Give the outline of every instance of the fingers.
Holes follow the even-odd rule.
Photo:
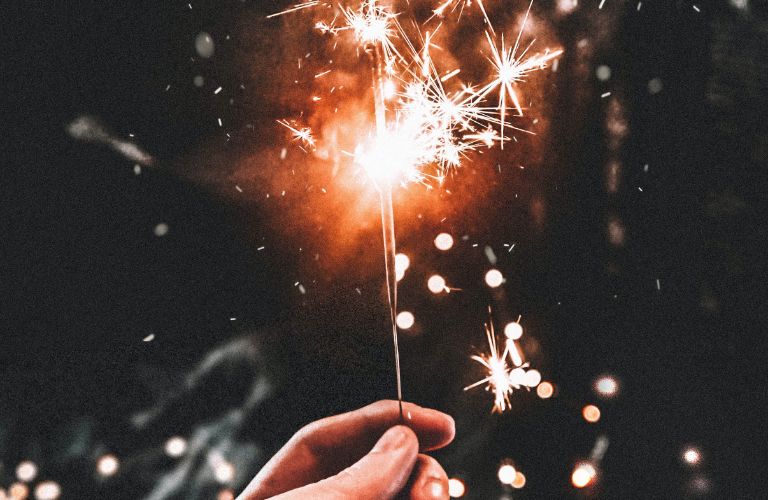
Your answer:
[[[270,497],[318,481],[335,474],[354,463],[369,451],[386,430],[401,423],[398,403],[394,401],[380,401],[360,409],[314,422],[300,430],[262,469],[243,493],[241,498],[258,499]],[[436,449],[445,446],[453,439],[455,431],[453,419],[446,414],[409,403],[403,403],[403,423],[415,433],[422,450]]]
[[[304,444],[314,451],[322,451],[342,446],[347,447],[357,442],[365,449],[369,449],[373,442],[388,428],[401,423],[411,428],[416,433],[422,451],[434,450],[445,446],[452,441],[455,433],[455,424],[451,417],[441,412],[421,407],[411,403],[403,403],[403,421],[401,422],[398,401],[383,400],[357,410],[317,421],[305,428]],[[363,445],[366,440],[369,446]]]
[[[403,426],[395,426],[386,431],[369,453],[352,465],[333,476],[313,484],[302,487],[277,496],[272,500],[302,500],[310,498],[320,500],[390,500],[405,486],[417,460],[418,442],[415,434],[410,428]],[[422,497],[426,499],[442,497]]]
[[[421,454],[418,455],[416,464],[411,475],[410,484],[404,492],[403,498],[407,498],[410,500],[449,500],[448,487],[448,478],[446,473],[440,464],[434,458]]]

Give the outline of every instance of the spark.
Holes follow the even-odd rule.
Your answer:
[[[500,115],[501,133],[503,137],[507,111],[510,99],[518,115],[523,117],[523,110],[521,102],[515,87],[518,82],[524,81],[526,75],[534,71],[545,68],[547,62],[557,57],[563,53],[562,49],[556,50],[552,52],[546,51],[542,54],[535,54],[526,58],[526,56],[536,40],[531,41],[529,45],[518,54],[521,47],[521,41],[528,19],[533,1],[532,0],[525,15],[524,19],[516,40],[512,47],[507,47],[502,33],[500,47],[495,43],[489,31],[484,32],[491,51],[490,61],[495,71],[495,78],[478,91],[478,96],[482,98],[495,91],[499,92],[498,108]],[[500,146],[503,150],[503,141]]]
[[[501,413],[510,407],[510,402],[509,397],[513,389],[510,378],[510,370],[506,359],[508,354],[508,347],[500,352],[498,347],[493,325],[494,323],[490,322],[485,325],[486,336],[490,351],[487,355],[473,355],[471,359],[481,364],[487,371],[487,376],[480,380],[466,387],[465,391],[484,384],[486,385],[486,389],[494,394],[494,402],[493,411]]]
[[[296,4],[289,8],[279,12],[271,14],[265,17],[268,19],[284,15],[290,13],[309,8],[316,6],[320,4],[320,0],[312,0]]]
[[[293,126],[286,120],[278,120],[276,122],[290,130],[293,134],[294,140],[298,140],[310,147],[314,148],[316,144],[314,137],[312,135],[311,129],[308,127],[297,128]]]

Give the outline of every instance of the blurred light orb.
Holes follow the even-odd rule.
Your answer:
[[[596,68],[595,74],[598,80],[603,81],[603,82],[609,80],[612,72],[610,67],[606,65],[601,65]]]
[[[217,498],[217,500],[234,500],[235,497],[234,492],[230,489],[223,489],[218,493]]]
[[[510,339],[515,340],[520,339],[523,333],[523,329],[521,325],[517,322],[510,322],[505,326],[504,331],[505,336]]]
[[[690,447],[685,448],[682,454],[682,457],[685,463],[691,466],[698,465],[701,461],[701,454],[700,450],[692,446],[688,446]]]
[[[525,486],[526,482],[526,478],[524,474],[518,471],[517,470],[514,481],[511,484],[512,487],[516,489],[521,489]]]
[[[524,381],[526,386],[531,387],[536,387],[541,381],[541,375],[539,371],[534,369],[526,371]]]
[[[557,7],[558,11],[562,13],[569,13],[573,11],[578,5],[578,0],[558,0]]]
[[[441,233],[437,235],[434,241],[436,248],[442,251],[446,251],[452,248],[454,241],[453,237],[447,233]]]
[[[169,228],[168,224],[164,223],[160,223],[155,226],[154,230],[154,234],[159,237],[165,236],[168,232]]]
[[[520,368],[514,368],[509,374],[509,378],[510,384],[517,387],[525,385],[526,379],[526,373],[524,369]]]
[[[415,323],[415,317],[411,312],[407,311],[403,311],[397,314],[396,321],[397,327],[402,328],[400,329],[406,330],[410,329]]]
[[[396,278],[398,282],[404,277],[405,271],[409,268],[410,264],[410,260],[407,255],[402,253],[398,253],[395,257],[395,264]]]
[[[166,454],[170,457],[176,458],[182,456],[186,452],[187,448],[187,443],[185,439],[179,436],[175,436],[168,439],[165,444],[164,449]]]
[[[663,84],[661,78],[652,78],[648,83],[648,92],[653,95],[660,93],[663,89]]]
[[[449,496],[452,498],[459,498],[464,496],[466,492],[466,488],[464,483],[461,479],[455,478],[450,478],[448,484],[449,488]]]
[[[19,481],[26,482],[31,482],[37,476],[38,470],[36,464],[28,460],[26,460],[19,463],[16,468],[15,472],[17,477]]]
[[[496,288],[502,285],[504,279],[502,274],[499,270],[495,269],[490,269],[485,275],[485,281],[488,286],[492,288]]]
[[[584,462],[577,465],[572,474],[571,481],[574,487],[579,488],[584,488],[592,483],[597,474],[595,467],[589,463]]]
[[[554,392],[554,386],[549,382],[544,381],[540,383],[537,387],[536,391],[538,396],[542,399],[547,399],[553,396]]]
[[[601,416],[601,412],[597,406],[590,404],[583,407],[582,412],[583,417],[587,422],[591,423],[595,423],[599,421]]]
[[[37,500],[55,500],[59,498],[61,494],[61,489],[58,483],[51,481],[43,481],[36,486],[35,491],[35,496]]]
[[[235,469],[234,465],[229,462],[224,460],[219,460],[214,466],[214,476],[217,482],[222,483],[222,484],[231,482],[235,476]]]
[[[215,45],[213,40],[210,34],[206,32],[200,32],[196,37],[194,43],[196,52],[200,57],[204,58],[208,58],[212,57],[215,51]]]
[[[205,81],[204,77],[200,75],[198,75],[193,78],[193,83],[195,87],[201,87],[204,85]]]
[[[608,398],[616,396],[619,390],[619,384],[616,378],[610,375],[602,375],[595,380],[594,385],[594,389],[598,395]]]
[[[499,467],[497,475],[499,480],[502,484],[508,485],[512,485],[516,478],[517,472],[515,468],[510,464],[504,464]]]
[[[113,454],[108,454],[98,458],[96,466],[98,474],[104,477],[109,477],[114,475],[118,471],[119,467],[119,460]]]
[[[437,294],[441,293],[446,291],[446,283],[443,277],[439,275],[432,275],[428,280],[427,284],[428,288],[432,293]]]
[[[24,500],[28,498],[29,494],[29,489],[27,485],[22,483],[14,483],[8,488],[8,493],[11,499],[16,500]]]

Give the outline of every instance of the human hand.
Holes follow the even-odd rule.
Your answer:
[[[315,421],[297,432],[260,471],[236,500],[260,500],[273,497],[277,500],[345,500],[392,499],[397,495],[412,500],[448,499],[448,480],[445,472],[436,460],[419,452],[442,448],[452,441],[455,431],[453,419],[444,413],[403,402],[403,423],[401,420],[397,401],[379,401],[361,409]]]

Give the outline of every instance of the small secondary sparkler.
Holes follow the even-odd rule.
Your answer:
[[[462,68],[449,68],[440,75],[430,54],[434,36],[440,26],[419,37],[419,48],[406,34],[398,20],[402,13],[394,13],[377,0],[362,0],[358,7],[339,6],[340,12],[332,21],[319,20],[314,25],[321,32],[336,36],[351,31],[355,45],[370,57],[372,72],[373,106],[375,126],[350,154],[354,163],[368,174],[379,192],[384,250],[387,291],[395,355],[398,400],[402,414],[402,393],[397,336],[397,298],[395,222],[391,191],[398,185],[414,182],[427,185],[442,184],[451,170],[457,168],[470,152],[499,143],[503,149],[505,129],[521,130],[507,122],[508,108],[513,107],[521,117],[523,108],[516,86],[524,81],[528,73],[546,67],[547,63],[561,54],[561,50],[528,56],[533,42],[520,51],[522,37],[530,10],[529,6],[514,46],[507,49],[502,35],[500,48],[495,44],[495,33],[483,3],[478,2],[487,26],[486,37],[489,43],[494,74],[492,80],[476,89],[472,85],[453,85],[457,90],[446,90],[446,81],[455,84]],[[495,407],[502,411],[508,404],[508,394],[514,385],[508,377],[505,360],[514,344],[499,355],[492,335],[488,337],[494,354],[487,358],[474,357],[490,370],[491,377],[479,383],[489,383],[497,395]],[[290,130],[295,139],[310,147],[316,143],[310,129],[281,119],[280,124]],[[466,0],[449,0],[434,9],[435,16],[442,16],[449,7],[454,8]],[[312,7],[320,3],[307,1],[295,5],[271,17]],[[489,96],[498,89],[499,97],[496,106],[489,102]]]
[[[492,320],[485,325],[486,337],[489,348],[489,354],[475,355],[470,358],[481,364],[486,370],[486,376],[480,380],[464,388],[465,391],[484,385],[494,396],[494,402],[493,411],[501,413],[510,407],[510,396],[513,391],[522,387],[531,388],[536,386],[540,381],[540,374],[535,370],[524,370],[530,365],[523,361],[515,342],[522,330],[518,322],[510,323],[517,328],[505,328],[506,337],[503,350],[500,351]]]

